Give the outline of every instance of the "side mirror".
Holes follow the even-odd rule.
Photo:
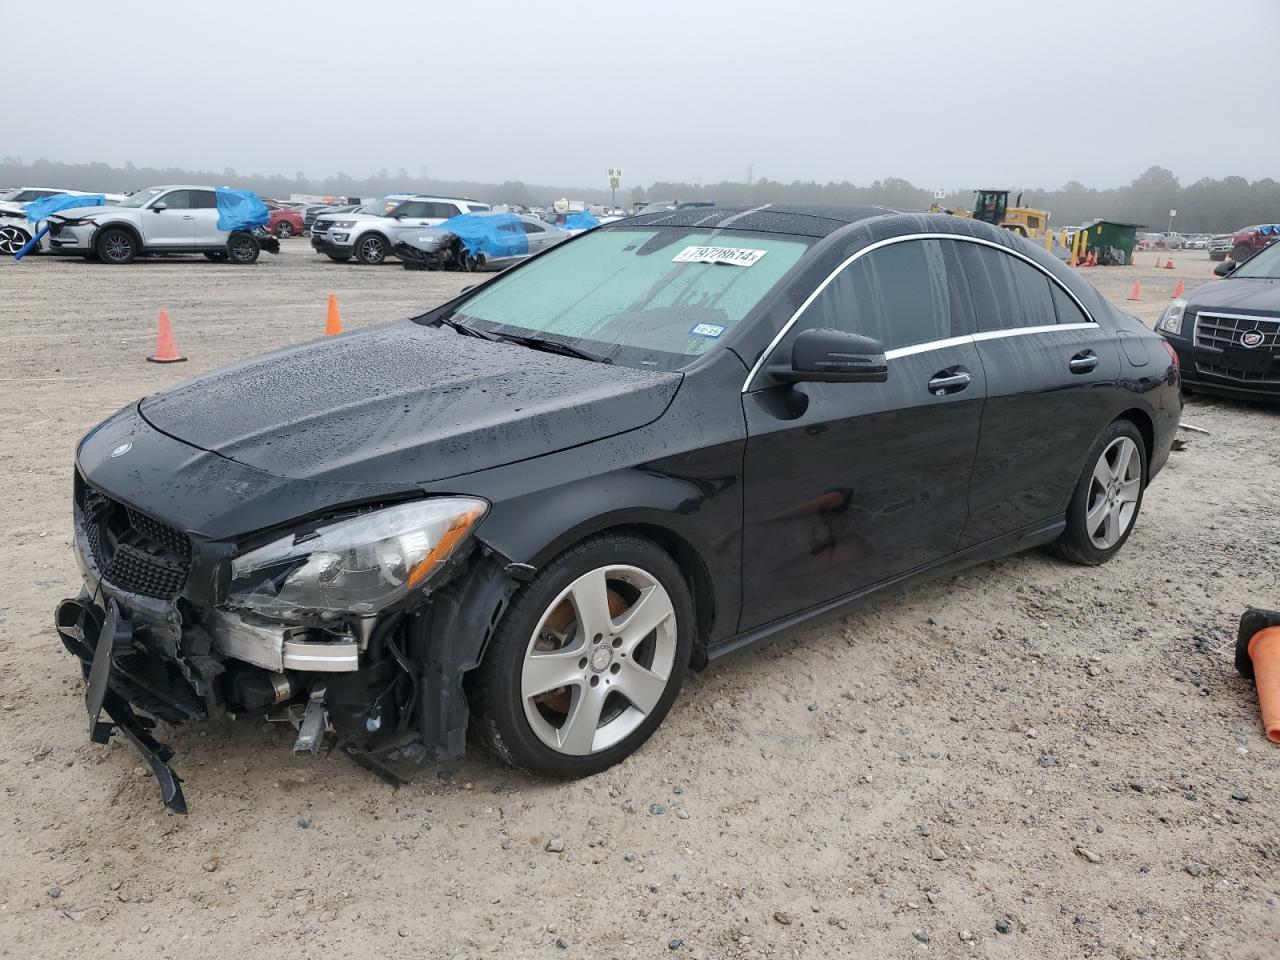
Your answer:
[[[778,364],[770,367],[768,372],[779,379],[788,382],[886,382],[888,377],[887,361],[883,345],[875,339],[839,330],[818,328],[803,331],[792,340],[790,365]]]
[[[1221,277],[1225,277],[1234,271],[1240,265],[1235,261],[1227,260],[1217,265],[1213,271],[1216,276]]]
[[[151,210],[154,212],[162,212],[167,209],[167,205],[163,202],[159,202],[152,205]]]

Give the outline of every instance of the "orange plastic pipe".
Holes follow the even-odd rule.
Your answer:
[[[1266,735],[1271,742],[1280,744],[1280,626],[1272,626],[1257,632],[1249,641],[1247,651],[1253,665],[1258,699]]]

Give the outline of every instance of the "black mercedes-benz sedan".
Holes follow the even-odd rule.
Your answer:
[[[1227,261],[1213,271],[1223,280],[1201,286],[1188,297],[1173,299],[1155,326],[1174,348],[1181,362],[1184,387],[1242,400],[1280,401],[1280,243],[1269,246],[1244,262]]]
[[[288,715],[299,725],[295,751],[337,742],[365,765],[385,770],[388,756],[458,756],[473,725],[506,761],[536,774],[575,778],[605,769],[641,746],[671,708],[687,669],[905,583],[1044,544],[1075,563],[1100,564],[1121,548],[1135,525],[1146,486],[1166,461],[1181,408],[1177,360],[1163,340],[1114,307],[1058,260],[1009,233],[972,220],[878,209],[770,207],[673,210],[630,218],[580,235],[416,318],[278,351],[187,382],[126,407],[93,429],[77,446],[74,485],[75,548],[85,587],[55,613],[61,639],[83,663],[92,736],[102,741],[117,729],[147,755],[174,810],[183,797],[151,718],[174,724],[213,715]]]

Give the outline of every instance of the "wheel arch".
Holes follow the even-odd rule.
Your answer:
[[[1123,420],[1131,422],[1142,436],[1144,447],[1146,469],[1149,475],[1143,478],[1145,484],[1150,478],[1150,467],[1154,455],[1155,443],[1155,427],[1153,419],[1148,412],[1138,407],[1130,407],[1119,414],[1113,422]]]
[[[104,232],[113,229],[120,229],[130,234],[138,245],[140,254],[146,245],[140,231],[136,225],[126,220],[114,220],[103,224],[99,224],[93,234],[90,245],[96,250],[98,240]]]

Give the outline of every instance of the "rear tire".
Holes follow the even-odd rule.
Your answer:
[[[1120,419],[1113,422],[1095,440],[1085,460],[1085,465],[1067,510],[1065,530],[1051,548],[1058,556],[1078,564],[1094,566],[1104,563],[1117,553],[1128,539],[1138,519],[1145,490],[1147,474],[1147,453],[1143,437],[1131,420]]]
[[[227,245],[227,255],[231,261],[239,265],[250,265],[257,261],[260,251],[260,246],[256,238],[251,233],[234,233],[229,239]]]
[[[95,244],[95,249],[100,260],[105,263],[115,265],[122,265],[130,263],[136,258],[139,252],[139,245],[133,234],[121,228],[107,228],[98,235]]]
[[[593,775],[619,762],[640,747],[661,723],[679,692],[690,657],[695,623],[692,601],[682,573],[672,557],[650,541],[626,533],[595,536],[565,551],[517,591],[470,683],[480,731],[504,762],[536,775],[566,779]]]
[[[379,235],[375,234],[361,238],[356,247],[356,257],[362,263],[368,265],[379,265],[385,261],[387,253],[387,242]]]

